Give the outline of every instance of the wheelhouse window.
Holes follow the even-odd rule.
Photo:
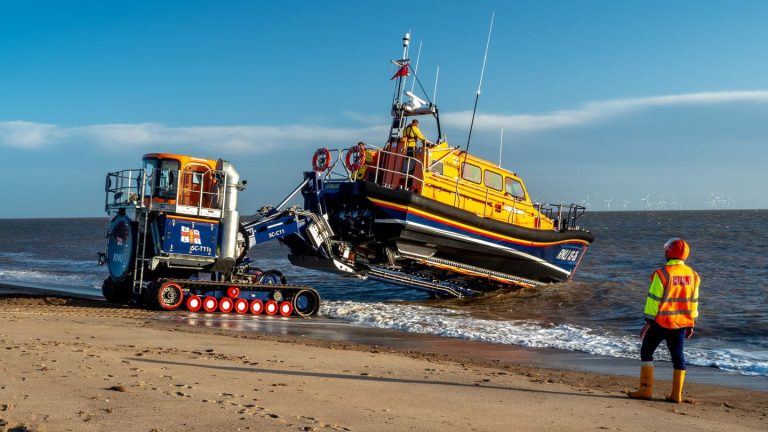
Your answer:
[[[440,163],[437,163],[430,168],[430,171],[434,173],[441,174],[441,175],[444,173],[443,168],[444,170],[444,166],[442,162],[438,162]]]
[[[502,191],[502,176],[498,173],[492,171],[486,170],[484,173],[484,182],[487,187],[495,190]]]
[[[505,181],[505,192],[515,198],[520,199],[525,199],[525,193],[522,185],[520,181],[506,176]]]
[[[482,176],[482,171],[480,167],[467,163],[462,164],[462,178],[470,181],[476,183],[480,184]]]

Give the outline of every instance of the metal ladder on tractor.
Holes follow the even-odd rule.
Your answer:
[[[136,245],[132,291],[132,297],[134,301],[139,299],[143,289],[144,283],[144,272],[147,264],[146,251],[147,228],[148,228],[149,209],[141,206],[136,211],[140,213],[137,216],[138,228],[138,232],[136,238]]]

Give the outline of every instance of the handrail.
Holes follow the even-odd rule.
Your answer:
[[[455,147],[451,149],[451,151],[442,156],[432,163],[428,168],[431,171],[434,166],[441,162],[446,158],[456,152],[460,151],[460,147]]]
[[[155,170],[149,174],[144,168],[123,170],[108,173],[106,177],[105,192],[105,211],[116,210],[122,208],[146,208],[151,210],[161,206],[174,205],[178,207],[194,208],[197,214],[201,215],[206,211],[220,211],[224,208],[226,197],[225,189],[220,186],[226,183],[226,172],[211,170],[204,172],[173,170],[165,173],[169,176],[175,176],[174,186],[167,190],[176,192],[171,196],[160,196],[156,193],[161,189],[155,185],[157,176],[161,171]],[[200,174],[199,190],[193,187],[185,187],[185,183],[195,184],[193,177]],[[156,198],[160,199],[164,202],[157,202]]]
[[[409,184],[409,180],[413,179],[423,186],[423,179],[411,174],[411,171],[416,171],[416,165],[413,166],[413,169],[409,169],[405,172],[387,169],[381,167],[381,163],[376,164],[376,172],[374,178],[374,182],[378,184],[379,182],[379,172],[390,173],[405,176],[406,184]],[[402,159],[401,167],[408,165],[410,167],[412,163],[418,164],[421,168],[422,176],[424,172],[424,166],[422,161],[415,157],[410,156],[397,152],[393,152],[388,150],[380,149],[378,158],[381,160],[381,153]]]
[[[521,210],[518,206],[523,200],[511,195],[512,206],[505,204],[510,197],[502,191],[498,193],[488,188],[480,187],[459,177],[459,182],[455,182],[456,190],[447,189],[435,184],[429,184],[432,188],[444,191],[456,197],[457,201],[456,207],[461,209],[468,210],[468,203],[473,202],[481,203],[483,208],[482,217],[494,219],[514,224],[519,222],[519,217],[533,218],[535,228],[542,229],[542,221],[545,217],[552,222],[552,230],[575,230],[579,229],[575,222],[578,217],[585,212],[583,207],[571,203],[566,216],[562,204],[558,205],[542,203],[531,203],[531,211],[525,211],[525,206]],[[424,169],[425,164],[420,158],[404,154],[398,151],[392,151],[390,144],[381,148],[374,145],[368,145],[369,149],[377,150],[379,163],[375,164],[373,181],[385,187],[394,188],[398,185],[381,184],[386,175],[397,175],[399,180],[405,178],[405,185],[413,184],[415,179],[421,190],[425,184],[424,179],[412,174],[417,167],[421,167],[422,176],[425,172],[430,172],[433,167],[450,156],[460,151],[459,147],[446,149],[448,152],[429,165],[428,169]],[[336,156],[332,164],[324,174],[323,179],[328,179],[334,175],[353,180],[355,173],[350,171],[343,161],[346,154],[351,149],[335,149],[330,151],[334,152]],[[502,209],[508,213],[505,219],[501,213],[499,218],[494,218],[493,208],[488,215],[488,199],[496,200],[502,205]],[[394,158],[393,168],[387,168],[381,162],[383,157]],[[341,160],[344,173],[335,172],[337,165]],[[461,193],[460,185],[471,190],[472,194]],[[403,167],[412,165],[414,167],[403,171]],[[438,176],[443,177],[441,173],[431,173]],[[549,230],[549,222],[545,225]]]

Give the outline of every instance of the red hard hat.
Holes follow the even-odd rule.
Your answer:
[[[689,255],[689,247],[687,243],[683,239],[679,238],[672,238],[667,241],[664,246],[665,254],[666,259],[676,259],[685,260]]]

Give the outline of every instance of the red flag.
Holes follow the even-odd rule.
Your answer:
[[[409,65],[405,64],[394,74],[390,80],[394,79],[397,77],[408,76],[409,74]]]

